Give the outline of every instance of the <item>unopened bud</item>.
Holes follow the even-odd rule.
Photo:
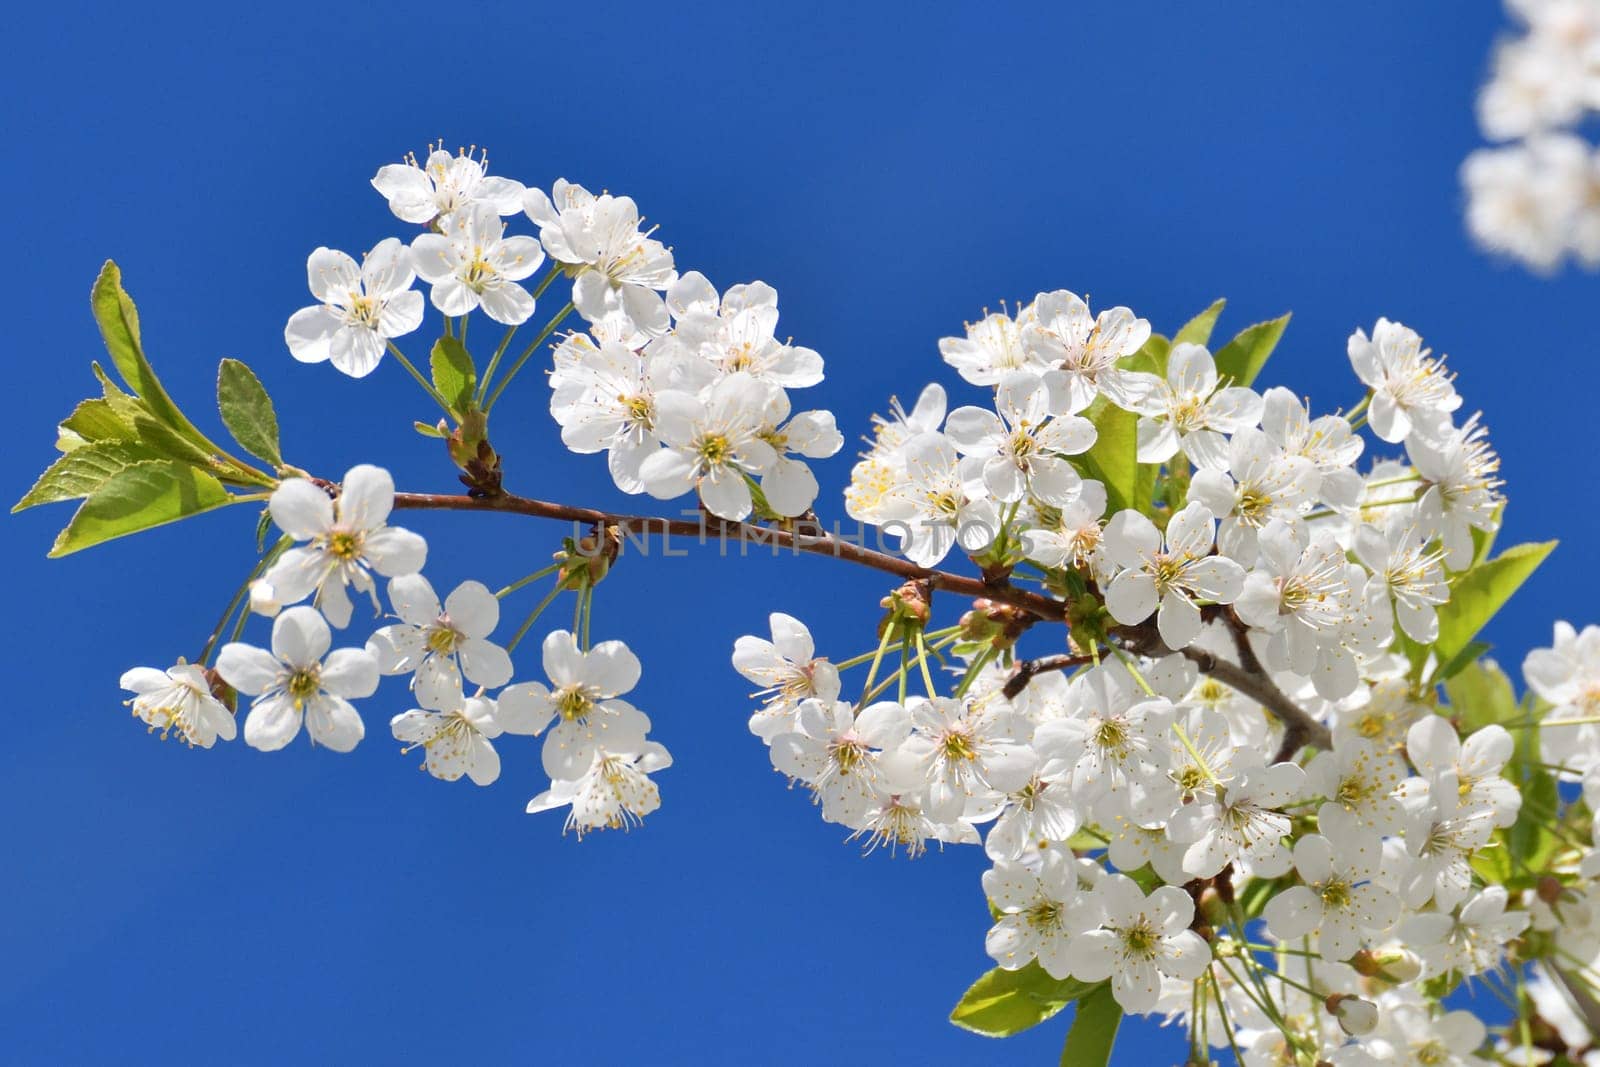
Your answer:
[[[606,577],[612,564],[620,554],[621,538],[619,528],[613,524],[597,526],[575,542],[568,538],[565,549],[554,554],[553,559],[561,565],[561,580],[565,588],[593,587]]]
[[[1420,976],[1422,969],[1421,959],[1414,953],[1402,948],[1390,948],[1377,953],[1364,949],[1356,953],[1350,960],[1351,967],[1364,977],[1381,979],[1393,984],[1405,984],[1413,981]]]
[[[1329,996],[1324,1003],[1325,1009],[1336,1018],[1344,1032],[1350,1036],[1359,1037],[1372,1033],[1378,1024],[1379,1015],[1377,1007],[1371,1002],[1358,997],[1335,993]]]
[[[925,626],[931,616],[931,587],[928,582],[921,580],[913,580],[906,582],[881,600],[880,605],[892,614],[898,612],[902,623],[908,622],[919,628]]]
[[[1535,891],[1539,899],[1548,905],[1556,905],[1561,899],[1566,889],[1557,878],[1546,874],[1538,880]]]
[[[283,605],[277,600],[275,591],[271,584],[262,579],[257,579],[251,583],[249,593],[249,607],[251,612],[268,617],[276,617]]]

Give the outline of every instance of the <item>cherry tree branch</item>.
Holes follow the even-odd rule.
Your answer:
[[[1047,596],[1013,587],[1004,580],[990,581],[927,568],[829,533],[813,520],[799,520],[788,528],[727,521],[706,514],[681,519],[616,513],[505,494],[480,497],[461,495],[399,492],[395,496],[396,509],[498,512],[611,528],[622,538],[650,535],[739,542],[776,547],[813,555],[832,556],[903,579],[928,581],[934,589],[1007,603],[1045,621],[1064,620],[1067,605]],[[1259,703],[1284,724],[1285,734],[1277,759],[1288,759],[1305,744],[1331,749],[1330,731],[1284,694],[1265,672],[1238,628],[1238,620],[1229,613],[1227,618],[1237,640],[1240,666],[1191,646],[1180,651],[1202,671]],[[1118,627],[1111,633],[1125,649],[1145,655],[1171,655],[1151,622],[1137,627]],[[1006,686],[1018,692],[1037,674],[1081,664],[1083,658],[1067,656],[1024,662]]]
[[[814,521],[798,520],[792,529],[726,521],[709,515],[680,519],[615,513],[504,494],[482,497],[443,494],[395,493],[395,508],[500,512],[614,528],[621,537],[648,535],[742,542],[843,559],[905,579],[929,581],[935,589],[1008,603],[1044,620],[1061,620],[1067,606],[1049,597],[1010,586],[1005,581],[990,581],[921,567],[902,558],[868,548],[826,531]]]

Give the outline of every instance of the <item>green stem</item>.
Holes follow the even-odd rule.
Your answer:
[[[519,327],[514,325],[509,327],[491,358],[478,384],[476,403],[481,406],[485,395],[500,361]]]
[[[543,328],[533,341],[519,356],[506,374],[490,394],[484,406],[484,411],[486,415],[490,412],[501,394],[536,350],[554,331],[562,320],[574,310],[574,305],[569,300],[563,307]]]
[[[857,705],[858,709],[867,703],[869,693],[872,688],[891,635],[896,628],[899,613],[896,609],[884,624],[884,630],[878,647],[873,657],[866,680],[863,685],[863,696]]]
[[[497,599],[501,599],[535,581],[560,569],[562,563],[558,562],[527,575],[508,585],[494,594]]]
[[[292,544],[292,539],[286,535],[262,556],[236,591],[205,644],[198,661],[202,667],[207,666],[228,620],[239,607],[247,595],[250,586],[282,552]],[[234,635],[236,640],[247,612],[240,615],[240,624],[235,628]]]
[[[539,603],[525,619],[506,646],[508,654],[517,647],[532,625],[542,613],[565,588],[561,583],[557,583],[552,589]]]
[[[389,351],[411,375],[423,389],[447,415],[454,415],[448,403],[442,395],[417,369],[397,346],[391,340],[387,346]],[[447,326],[446,335],[450,333]]]
[[[924,634],[918,630],[916,637],[916,641],[918,657],[918,664],[925,688],[926,693],[930,700],[936,696],[936,690],[927,661],[928,650]]]

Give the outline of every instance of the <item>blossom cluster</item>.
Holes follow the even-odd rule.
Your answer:
[[[837,661],[819,655],[809,626],[786,613],[734,644],[733,667],[761,691],[749,725],[777,770],[867,850],[921,856],[932,846],[982,844],[991,924],[983,943],[995,964],[952,1017],[990,1034],[1091,995],[1183,1024],[1195,1063],[1224,1048],[1247,1065],[1600,1063],[1600,860],[1592,811],[1600,801],[1600,627],[1557,624],[1552,643],[1526,656],[1523,700],[1474,638],[1551,546],[1492,551],[1505,505],[1497,457],[1480,414],[1468,414],[1451,370],[1410,327],[1383,318],[1345,342],[1357,402],[1331,412],[1257,378],[1288,320],[1258,323],[1221,346],[1211,340],[1220,302],[1167,339],[1136,313],[1058,290],[987,313],[937,349],[976,397],[956,407],[939,383],[881,417],[843,492],[845,513],[897,541],[901,558],[850,545],[853,559],[898,576],[866,651]],[[360,377],[399,363],[446,418],[417,432],[440,440],[468,496],[400,493],[384,467],[360,463],[332,482],[284,461],[266,389],[236,360],[219,374],[219,413],[256,468],[207,439],[158,386],[113,264],[96,285],[94,306],[123,379],[62,424],[58,459],[22,503],[85,498],[56,553],[235,503],[264,503],[252,570],[195,660],[123,675],[136,718],[199,749],[238,737],[259,751],[283,750],[304,731],[315,746],[348,753],[366,736],[360,701],[403,677],[411,706],[390,718],[390,734],[437,779],[495,783],[510,736],[538,737],[548,783],[526,810],[564,809],[575,832],[633,826],[661,805],[653,774],[672,763],[632,696],[643,666],[623,641],[590,639],[596,590],[618,559],[624,537],[665,528],[652,521],[510,497],[489,434],[494,405],[535,353],[548,356],[549,409],[567,450],[604,457],[616,488],[665,500],[694,494],[714,537],[774,537],[844,554],[843,541],[815,533],[819,483],[809,464],[843,448],[830,411],[793,409],[791,393],[822,381],[822,356],[778,333],[777,293],[759,280],[722,289],[677,263],[630,199],[558,180],[550,192],[490,173],[484,156],[440,151],[381,168],[371,182],[414,235],[384,237],[361,259],[319,247],[306,265],[315,305],[292,314],[283,334],[291,356]],[[401,508],[488,506],[594,523],[541,568],[498,589],[469,579],[441,596],[427,577],[428,541],[391,520]],[[1508,45],[1502,67],[1518,67],[1518,49],[1578,49],[1589,2],[1523,3],[1531,43]],[[1527,103],[1508,79],[1485,113],[1494,131],[1518,136],[1573,117],[1547,100]],[[542,680],[519,680],[516,647],[561,596],[574,608],[571,628],[540,631]],[[423,373],[401,347],[432,306],[442,321]],[[1503,1027],[1448,998],[1460,988],[1489,990],[1515,1018]],[[511,344],[558,279],[571,293],[519,353]],[[542,581],[549,586],[508,639],[497,637],[506,600]],[[505,330],[485,361],[466,346],[477,316]],[[337,642],[360,610],[375,620],[365,638]],[[984,1014],[1008,994],[1017,998],[1003,1025]],[[934,613],[955,598],[963,613],[943,626]]]
[[[1600,264],[1600,151],[1578,131],[1593,112],[1600,111],[1600,4],[1593,0],[1508,0],[1508,6],[1522,25],[1520,35],[1500,42],[1495,51],[1491,76],[1478,97],[1478,118],[1484,136],[1497,145],[1472,152],[1463,165],[1462,177],[1468,198],[1467,221],[1473,236],[1487,248],[1516,258],[1540,271],[1552,271],[1570,256],[1591,270]]]
[[[1438,991],[1467,977],[1504,975],[1535,930],[1563,956],[1591,966],[1600,956],[1600,891],[1584,881],[1600,868],[1593,846],[1562,855],[1563,879],[1512,892],[1480,871],[1521,815],[1526,764],[1511,730],[1493,722],[1463,734],[1433,692],[1445,665],[1429,655],[1454,583],[1481,558],[1503,506],[1497,460],[1478,415],[1462,419],[1453,376],[1411,328],[1384,319],[1350,337],[1346,353],[1366,396],[1352,412],[1316,415],[1287,388],[1258,391],[1223,376],[1202,343],[1153,341],[1149,324],[1121,306],[1094,314],[1075,293],[1055,292],[984,318],[939,346],[962,379],[992,390],[992,405],[949,409],[943,388],[929,385],[910,414],[896,405],[853,470],[845,504],[852,515],[900,536],[906,557],[930,567],[959,547],[988,574],[1029,575],[1048,592],[1094,596],[1100,616],[1074,625],[1069,669],[1018,677],[1006,605],[977,605],[954,626],[935,631],[915,596],[890,598],[877,652],[844,661],[873,667],[854,704],[800,620],[774,613],[770,638],[741,637],[733,664],[764,697],[750,723],[780,773],[810,790],[822,815],[868,843],[917,855],[933,844],[982,842],[992,866],[982,880],[995,919],[986,947],[1002,970],[1039,966],[1051,979],[1109,983],[1124,1011],[1167,1013],[1250,1063],[1481,1063],[1488,1032],[1476,1016],[1440,1007]],[[1600,800],[1600,628],[1558,625],[1554,647],[1528,656],[1526,683],[1547,705],[1539,759]],[[1159,467],[1160,507],[1111,506],[1093,454],[1098,430],[1132,419],[1137,462]],[[1331,748],[1311,755],[1257,699],[1214,677],[1214,664],[1256,667],[1331,734]],[[908,695],[908,665],[892,701],[874,676],[884,660],[918,661],[924,695]],[[1361,429],[1398,454],[1357,467],[1368,446]],[[1264,885],[1248,917],[1233,904],[1240,886]]]

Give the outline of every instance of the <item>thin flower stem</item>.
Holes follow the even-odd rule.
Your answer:
[[[1600,717],[1588,717],[1565,719],[1548,719],[1541,722],[1536,721],[1510,722],[1500,723],[1505,729],[1523,729],[1545,727],[1554,727],[1587,725],[1600,723]]]
[[[454,415],[448,403],[442,395],[417,369],[392,340],[388,345],[388,350],[395,358],[411,375],[423,389],[447,415]]]
[[[501,341],[497,347],[479,380],[476,399],[477,405],[481,407],[485,395],[500,361],[519,327],[514,325],[508,327]]]
[[[486,415],[490,412],[501,394],[540,345],[552,334],[563,319],[574,310],[574,305],[569,301],[541,330],[535,338],[519,356],[505,375],[489,395],[483,408]]]
[[[557,583],[551,590],[528,615],[505,647],[508,653],[514,650],[537,619],[542,613],[565,588],[563,584]]]
[[[292,538],[285,535],[260,558],[236,591],[206,642],[198,659],[199,664],[203,667],[208,665],[222,633],[228,622],[248,594],[249,587],[292,542]],[[235,639],[242,626],[242,621],[247,613],[240,615],[241,625],[235,629]]]
[[[1113,653],[1147,696],[1155,697],[1158,695],[1127,655],[1121,649],[1113,648]]]
[[[931,699],[936,696],[936,690],[927,661],[928,648],[924,634],[918,630],[916,640],[918,659],[918,664],[927,696]]]
[[[1343,414],[1347,420],[1352,419],[1358,416],[1367,409],[1373,397],[1373,393],[1370,390],[1362,399],[1347,412]]]
[[[503,588],[494,594],[497,599],[502,599],[508,595],[543,577],[547,576],[560,569],[561,563],[557,562],[523,577]]]
[[[571,631],[575,639],[579,639],[581,635],[581,627],[583,607],[587,588],[580,588],[575,599],[573,620]]]
[[[884,654],[899,617],[899,611],[892,612],[884,624],[884,628],[879,645],[872,660],[867,677],[863,685],[863,696],[857,704],[857,709],[865,705],[875,680]]]
[[[982,670],[994,656],[994,649],[990,647],[981,651],[969,665],[965,674],[952,695],[956,699],[963,698]]]
[[[469,319],[469,315],[461,315],[458,320],[458,339],[464,347],[467,337],[467,330]]]
[[[591,647],[591,624],[594,595],[594,586],[586,586],[582,595],[583,608],[582,613],[582,649],[587,652]]]
[[[898,683],[897,694],[897,702],[904,707],[907,697],[907,686],[910,667],[910,643],[903,639],[901,643],[901,661],[897,679]],[[919,632],[919,655],[921,650],[921,641]]]

